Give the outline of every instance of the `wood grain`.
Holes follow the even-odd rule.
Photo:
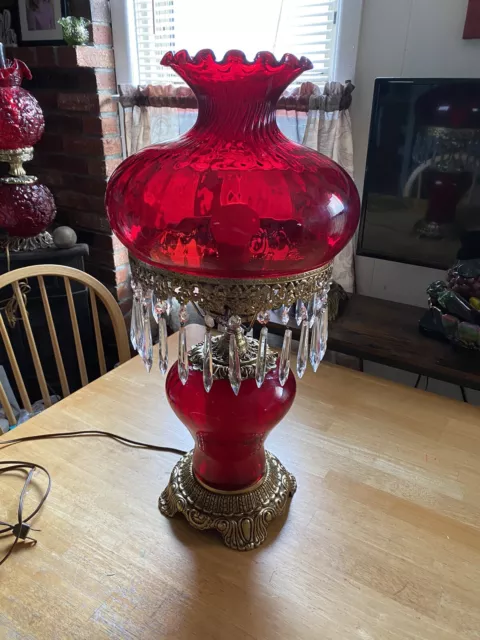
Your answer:
[[[13,291],[17,300],[18,307],[20,310],[25,332],[29,346],[43,401],[45,407],[50,407],[51,405],[50,393],[49,393],[42,365],[31,326],[25,303],[20,288],[19,283],[16,279],[12,284]]]
[[[67,440],[30,443],[0,450],[0,460],[21,459],[44,463],[53,475],[53,493],[34,523],[39,544],[33,549],[20,548],[0,571],[0,638],[89,638],[237,640],[463,640],[480,638],[480,409],[468,405],[324,363],[315,376],[310,369],[299,383],[296,402],[288,417],[269,436],[268,446],[297,477],[299,487],[286,516],[273,522],[265,546],[244,554],[226,549],[217,535],[192,530],[181,517],[169,521],[158,513],[157,501],[177,457],[170,454],[135,450],[101,439]],[[193,443],[167,404],[162,377],[155,366],[148,376],[139,358],[132,359],[13,431],[16,436],[80,429],[106,429],[133,438],[186,449]],[[15,520],[20,477],[0,479],[0,519]],[[189,344],[202,339],[203,329],[188,326]],[[174,354],[177,336],[171,336],[169,348]],[[36,493],[30,490],[27,503],[32,504]],[[8,541],[0,540],[0,554]]]
[[[59,344],[56,330],[50,306],[43,276],[38,276],[38,281],[43,305],[48,327],[58,374],[62,391],[62,395],[64,398],[70,395],[70,391],[64,365]]]
[[[21,399],[24,407],[27,411],[32,412],[32,407],[30,401],[18,363],[4,322],[3,317],[0,312],[0,333],[9,361]]]

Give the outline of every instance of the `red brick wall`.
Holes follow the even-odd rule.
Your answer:
[[[19,47],[8,51],[8,57],[20,58],[31,68],[33,79],[23,84],[38,100],[44,112],[46,125],[44,136],[35,148],[34,160],[25,167],[50,188],[55,198],[58,212],[56,222],[74,227],[80,241],[89,244],[91,255],[86,265],[87,271],[104,283],[117,297],[125,313],[129,311],[131,295],[128,270],[128,257],[125,248],[112,236],[105,212],[104,197],[107,179],[121,161],[121,145],[117,103],[110,98],[116,91],[112,38],[107,0],[70,0],[70,14],[91,18],[93,46],[78,47],[56,46]]]

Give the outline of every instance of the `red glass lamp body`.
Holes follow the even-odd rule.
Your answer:
[[[19,149],[35,145],[42,136],[44,129],[44,119],[42,111],[36,99],[27,91],[20,86],[23,78],[31,79],[31,74],[27,66],[22,61],[13,60],[9,66],[0,69],[0,149],[7,150]]]
[[[261,388],[257,389],[255,379],[243,380],[238,397],[233,394],[228,380],[217,380],[208,394],[204,390],[202,373],[190,368],[188,382],[184,386],[179,379],[177,367],[170,368],[166,383],[167,397],[176,415],[187,427],[195,441],[193,457],[193,469],[197,478],[210,487],[227,491],[244,489],[253,485],[262,478],[265,470],[265,457],[264,442],[270,431],[288,412],[294,400],[296,388],[295,378],[292,373],[283,387],[279,384],[277,370],[269,372]]]
[[[201,51],[192,60],[186,52],[166,55],[161,63],[172,67],[192,88],[198,100],[198,119],[193,128],[178,140],[149,147],[130,157],[116,170],[109,183],[106,200],[111,226],[120,239],[137,258],[154,266],[183,273],[224,278],[279,277],[312,270],[332,260],[353,235],[359,219],[359,197],[353,182],[344,170],[325,156],[287,139],[278,129],[275,118],[276,103],[287,86],[306,69],[311,68],[311,62],[287,54],[279,63],[270,53],[259,53],[253,62],[247,62],[241,52],[230,51],[221,62],[216,62],[211,51]]]
[[[56,215],[56,209],[53,197],[48,188],[39,184],[6,184],[0,183],[0,228],[5,231],[11,236],[22,237],[32,237],[44,231],[53,221]]]

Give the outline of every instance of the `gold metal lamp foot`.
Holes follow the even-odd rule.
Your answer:
[[[200,530],[215,529],[222,535],[225,545],[236,550],[245,551],[253,549],[261,545],[267,537],[267,528],[271,521],[284,511],[288,498],[296,492],[296,481],[293,475],[289,473],[277,458],[267,451],[266,456],[266,472],[262,479],[252,487],[241,492],[222,492],[215,490],[210,490],[195,478],[192,469],[192,451],[183,456],[173,469],[169,483],[159,499],[159,509],[164,516],[172,517],[177,513],[182,513],[192,527]]]

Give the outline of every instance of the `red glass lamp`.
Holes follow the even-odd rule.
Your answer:
[[[171,406],[193,435],[196,447],[175,466],[170,483],[159,500],[162,513],[171,516],[180,510],[197,529],[217,528],[230,548],[250,549],[264,542],[268,522],[282,511],[289,495],[295,490],[295,479],[263,446],[268,433],[287,413],[295,397],[295,379],[290,369],[291,330],[287,328],[280,358],[267,347],[267,327],[263,327],[258,341],[246,336],[244,329],[256,318],[266,326],[270,310],[283,307],[282,318],[287,326],[290,306],[295,303],[301,334],[296,373],[302,377],[309,359],[315,371],[325,354],[328,329],[327,299],[333,259],[352,237],[359,219],[359,197],[353,181],[337,163],[284,137],[275,121],[276,102],[289,84],[312,64],[287,53],[279,62],[271,53],[261,52],[249,63],[241,51],[229,51],[219,63],[208,49],[191,58],[186,51],[166,54],[161,63],[172,67],[194,91],[198,102],[198,118],[193,128],[178,140],[146,148],[123,162],[110,179],[105,200],[111,227],[130,252],[134,290],[131,338],[149,370],[152,366],[153,350],[149,316],[151,309],[159,324],[159,361],[161,372],[167,373],[166,321],[172,296],[181,303],[178,362],[167,375],[167,393]],[[207,330],[204,342],[187,353],[185,329],[188,301],[195,302],[203,311]],[[224,331],[216,337],[210,333],[216,322]]]
[[[22,164],[33,158],[33,145],[38,142],[44,132],[44,119],[42,111],[36,99],[27,91],[20,86],[24,78],[31,79],[31,74],[28,68],[21,60],[5,60],[2,46],[0,43],[0,162],[7,162],[10,166],[8,175],[0,177],[0,228],[9,235],[7,239],[0,242],[3,247],[6,243],[11,250],[30,249],[52,245],[51,235],[44,231],[56,216],[56,210],[53,196],[45,186],[38,184],[36,176],[27,176]]]

